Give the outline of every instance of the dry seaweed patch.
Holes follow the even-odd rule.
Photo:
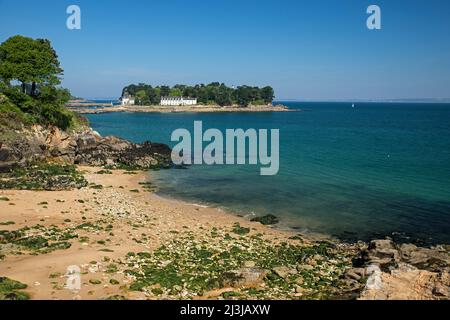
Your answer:
[[[131,252],[120,262],[125,272],[133,281],[129,288],[133,291],[143,291],[147,297],[174,299],[185,298],[217,298],[219,293],[221,298],[232,299],[290,299],[294,298],[309,299],[329,298],[341,294],[335,290],[339,287],[341,275],[351,266],[352,255],[347,251],[339,250],[324,242],[307,246],[266,240],[259,236],[234,236],[229,232],[234,232],[236,225],[232,230],[222,229],[215,229],[208,235],[199,237],[190,232],[181,233],[174,239],[161,246],[153,252]]]

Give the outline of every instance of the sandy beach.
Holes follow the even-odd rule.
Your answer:
[[[198,239],[208,238],[212,229],[232,229],[236,223],[251,229],[252,234],[261,233],[268,239],[275,242],[284,241],[298,242],[298,240],[288,240],[292,233],[269,228],[257,223],[215,209],[162,198],[150,192],[145,192],[142,183],[148,181],[148,173],[129,174],[129,172],[118,170],[110,174],[95,174],[101,169],[90,167],[80,167],[92,187],[66,191],[1,191],[0,196],[9,200],[0,202],[0,223],[8,221],[12,224],[1,225],[3,230],[13,230],[40,225],[44,231],[55,226],[61,230],[91,223],[99,228],[80,228],[77,239],[70,241],[70,248],[37,255],[25,251],[20,253],[15,249],[4,248],[5,259],[0,262],[0,274],[28,285],[27,293],[34,299],[100,299],[116,295],[122,295],[129,299],[148,299],[148,295],[142,292],[129,291],[124,288],[133,280],[119,271],[112,276],[107,269],[111,262],[121,260],[128,252],[150,252],[166,242],[178,237],[179,233],[189,231]],[[82,287],[78,292],[64,289],[66,279],[65,275],[67,267],[73,265],[80,266],[82,270]],[[110,279],[114,277],[121,285],[110,285]],[[96,284],[98,279],[102,284]]]
[[[354,267],[354,262],[367,247],[364,243],[348,244],[320,235],[307,235],[276,229],[221,210],[161,197],[154,193],[155,189],[151,182],[151,173],[119,170],[107,170],[96,167],[78,166],[88,182],[86,187],[65,191],[0,190],[0,276],[19,282],[28,298],[41,300],[150,299],[353,299],[434,299],[447,295],[448,272],[439,263],[448,263],[448,251],[442,246],[433,250],[407,245],[400,246],[401,255],[411,263],[421,264],[427,261],[438,261],[437,269],[422,270],[404,263],[391,272],[374,272],[368,277],[366,268]],[[390,240],[377,240],[369,245],[368,258],[379,263],[390,263],[391,258],[385,261],[387,254],[398,255]],[[67,287],[68,267],[79,269],[80,287]],[[381,287],[366,287],[373,281],[384,283]]]

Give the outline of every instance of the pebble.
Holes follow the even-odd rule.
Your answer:
[[[245,261],[244,263],[244,267],[249,268],[255,267],[256,263],[253,261]]]

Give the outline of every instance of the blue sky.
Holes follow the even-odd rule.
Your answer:
[[[283,0],[274,1],[258,0],[134,0],[123,1],[105,0],[48,0],[34,1],[0,0],[0,42],[15,34],[50,39],[58,53],[65,72],[63,85],[71,90],[73,94],[90,98],[117,97],[126,84],[142,82],[154,85],[183,83],[190,84],[218,81],[231,85],[272,85],[278,99],[330,100],[421,98],[450,98],[450,0],[323,0],[319,1]],[[382,30],[373,31],[366,29],[366,9],[371,4],[380,5],[382,12]],[[66,26],[66,7],[72,4],[80,5],[82,13],[82,30],[68,30]]]

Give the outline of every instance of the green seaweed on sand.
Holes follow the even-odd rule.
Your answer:
[[[73,228],[60,229],[55,226],[45,227],[41,225],[34,225],[36,226],[26,227],[16,230],[9,231],[5,230],[0,230],[0,244],[10,244],[14,246],[12,248],[17,247],[31,254],[45,254],[57,250],[64,250],[71,247],[69,240],[73,239],[78,237]]]
[[[244,235],[249,233],[250,231],[250,229],[245,227],[240,226],[240,224],[239,223],[235,223],[233,227],[232,232],[239,235]]]
[[[87,182],[81,173],[77,171],[76,166],[72,165],[63,165],[42,163],[44,164],[33,165],[26,168],[15,168],[9,172],[0,174],[0,189],[36,190],[68,190],[87,186]]]
[[[94,285],[98,285],[101,284],[101,281],[97,279],[93,279],[89,280],[89,283]]]
[[[13,225],[16,223],[13,221],[6,221],[4,222],[0,222],[0,225],[4,226]]]
[[[134,277],[135,281],[128,287],[131,291],[148,291],[156,287],[160,288],[167,297],[179,298],[182,290],[184,297],[192,297],[201,295],[207,291],[223,288],[229,280],[229,275],[244,267],[250,262],[258,270],[264,270],[267,275],[262,281],[264,285],[253,290],[245,290],[237,289],[236,293],[225,293],[226,298],[233,299],[250,298],[256,296],[262,299],[290,299],[295,298],[296,289],[300,285],[305,292],[301,299],[322,298],[336,294],[341,275],[351,266],[351,257],[347,251],[341,252],[326,243],[302,244],[294,244],[263,239],[262,237],[252,237],[245,234],[231,240],[223,241],[228,234],[226,228],[213,230],[215,237],[210,237],[211,231],[206,233],[204,238],[193,238],[191,232],[179,233],[176,238],[165,243],[151,253],[129,254],[124,258],[123,264],[128,265],[128,269],[123,272]],[[316,258],[316,263],[308,268],[302,269],[301,265]],[[280,268],[291,271],[281,277],[279,272]]]
[[[22,283],[18,281],[12,280],[8,278],[4,277],[0,277],[0,300],[27,300],[30,298],[28,294],[19,290],[27,289],[27,285]]]
[[[95,173],[98,174],[102,175],[105,174],[113,174],[113,172],[111,170],[103,169]]]

